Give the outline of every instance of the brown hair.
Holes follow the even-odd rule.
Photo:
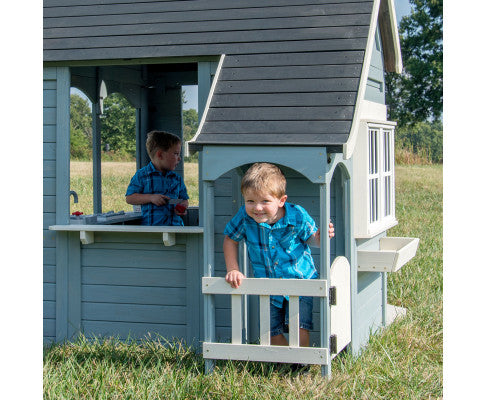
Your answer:
[[[146,143],[146,147],[149,157],[153,160],[157,151],[162,150],[167,151],[173,146],[180,143],[181,139],[177,136],[168,132],[155,130],[148,133]]]
[[[241,187],[241,191],[244,195],[248,189],[258,192],[266,192],[275,197],[280,198],[286,194],[286,180],[281,170],[275,165],[267,163],[254,163],[248,170],[242,178]]]

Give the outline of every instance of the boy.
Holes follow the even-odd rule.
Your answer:
[[[298,279],[314,279],[319,277],[311,255],[309,245],[320,246],[320,231],[311,217],[301,206],[287,203],[286,180],[280,169],[274,165],[266,163],[256,163],[251,166],[242,179],[241,188],[245,204],[225,227],[225,237],[223,246],[227,272],[225,280],[236,289],[245,277],[239,270],[237,253],[239,242],[245,238],[255,277]],[[271,296],[271,345],[289,345],[283,332],[288,332],[288,298],[281,296]],[[300,300],[300,346],[309,346],[309,332],[313,327],[312,316],[313,298],[302,296]],[[329,236],[334,237],[333,223],[329,223]]]
[[[181,176],[173,171],[181,159],[181,141],[179,137],[170,133],[161,131],[152,131],[147,134],[146,148],[151,161],[148,165],[138,170],[132,178],[126,192],[126,203],[133,205],[141,205],[142,213],[142,225],[184,225],[181,216],[186,214],[186,209],[188,205],[188,195],[185,185]],[[170,204],[170,199],[182,199],[179,205]]]

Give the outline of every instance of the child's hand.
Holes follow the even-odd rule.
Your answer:
[[[335,235],[334,230],[334,226],[332,222],[329,222],[329,228],[328,232],[329,234],[329,238],[333,238]]]
[[[164,195],[158,194],[151,194],[150,197],[150,202],[157,206],[162,206],[168,203],[169,197]]]
[[[308,245],[315,247],[319,247],[320,245],[321,237],[321,233],[319,228],[316,233],[311,236],[310,238],[307,242]],[[329,238],[333,238],[335,236],[333,223],[331,222],[330,221],[328,232]]]
[[[225,279],[233,288],[237,288],[241,285],[242,281],[245,277],[239,270],[230,270],[226,275]]]
[[[179,216],[182,216],[187,215],[188,200],[187,202],[186,200],[181,202],[174,207],[174,213]]]

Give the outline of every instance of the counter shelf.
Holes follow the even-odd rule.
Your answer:
[[[204,228],[199,226],[150,226],[128,225],[98,225],[72,224],[70,225],[55,225],[49,226],[49,230],[57,231],[74,232],[79,231],[81,244],[89,244],[94,243],[94,232],[115,232],[138,233],[161,233],[164,246],[172,246],[176,244],[176,234],[200,234],[204,232]]]

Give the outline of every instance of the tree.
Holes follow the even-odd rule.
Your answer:
[[[198,120],[198,112],[194,109],[189,109],[187,110],[183,110],[183,135],[184,141],[188,141],[192,139],[197,131],[199,125]],[[183,160],[193,162],[198,160],[198,153],[189,157],[185,157]]]
[[[101,122],[101,144],[103,149],[108,144],[110,150],[120,153],[127,154],[134,157],[136,153],[136,116],[135,109],[129,103],[123,95],[116,93],[112,93],[104,100],[103,107],[103,113],[100,118]]]
[[[411,5],[412,13],[402,18],[399,28],[404,71],[401,75],[389,72],[386,76],[386,92],[390,115],[390,119],[398,121],[401,126],[413,125],[418,122],[429,120],[435,121],[441,118],[443,106],[443,0],[409,0]]]
[[[71,153],[71,157],[78,159],[90,159],[92,152],[92,112],[88,101],[76,94],[71,94],[70,99],[70,131]]]
[[[193,137],[197,131],[198,127],[198,114],[196,110],[194,109],[189,109],[187,110],[183,110],[183,114],[184,136],[184,141],[187,141],[193,138]]]

